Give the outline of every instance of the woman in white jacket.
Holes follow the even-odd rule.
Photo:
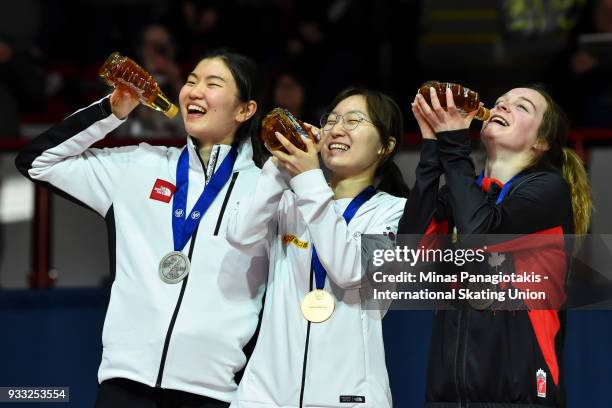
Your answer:
[[[228,213],[233,203],[251,195],[260,171],[255,165],[250,137],[255,133],[259,80],[255,63],[243,55],[221,50],[210,52],[194,67],[179,95],[181,112],[188,135],[183,148],[141,145],[99,149],[91,146],[120,125],[138,104],[138,98],[117,88],[112,95],[76,112],[26,145],[17,158],[16,164],[25,176],[54,190],[95,211],[107,220],[114,281],[102,336],[103,350],[98,376],[100,385],[96,408],[183,407],[217,408],[228,407],[237,389],[235,374],[245,366],[246,358],[243,349],[255,332],[259,319],[267,272],[267,255],[264,250],[247,253],[229,245],[224,236]]]
[[[391,406],[391,397],[385,363],[380,311],[363,310],[360,297],[362,279],[361,234],[386,234],[392,238],[402,213],[405,200],[383,191],[405,196],[408,190],[392,157],[397,150],[403,129],[401,111],[390,98],[378,92],[354,88],[343,92],[332,101],[332,111],[321,119],[322,133],[319,143],[306,140],[307,151],[301,151],[277,132],[278,137],[289,153],[274,151],[264,166],[253,197],[237,206],[228,222],[228,240],[245,251],[256,250],[264,245],[269,253],[270,267],[262,325],[256,346],[232,406],[246,408],[283,407],[371,407],[382,408]],[[318,151],[331,173],[329,185],[319,167]],[[324,310],[320,304],[308,304],[317,294],[308,294],[316,288],[325,290],[316,292],[327,304]],[[308,131],[318,139],[319,130],[307,124]],[[393,240],[381,240],[383,246],[394,246]],[[377,191],[373,186],[376,178],[381,180]],[[313,258],[313,246],[320,265]]]

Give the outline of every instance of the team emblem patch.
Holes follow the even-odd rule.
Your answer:
[[[176,187],[171,183],[161,179],[157,179],[152,189],[150,194],[150,198],[159,201],[167,203],[171,201],[173,195],[176,189]]]
[[[539,369],[536,374],[537,393],[538,397],[542,398],[546,398],[546,372],[545,372],[541,369]]]

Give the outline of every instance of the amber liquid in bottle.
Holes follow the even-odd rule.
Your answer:
[[[121,55],[116,52],[109,56],[100,70],[99,75],[110,85],[115,87],[120,86],[124,86],[130,89],[139,99],[141,103],[149,107],[162,112],[169,118],[173,118],[178,112],[177,106],[171,103],[165,95],[163,94],[158,85],[151,75],[130,58]]]
[[[295,146],[306,152],[307,148],[303,138],[311,138],[309,134],[305,131],[303,122],[293,116],[288,110],[280,108],[276,108],[265,116],[262,122],[262,129],[260,135],[262,140],[270,151],[279,150],[288,153],[276,136],[274,132],[278,132],[290,140]]]
[[[457,84],[444,82],[432,81],[428,81],[419,88],[419,92],[431,106],[430,93],[430,87],[434,88],[441,106],[446,109],[446,89],[450,87],[456,107],[462,112],[467,113],[479,110],[473,118],[483,121],[487,120],[490,115],[490,110],[480,105],[479,94],[466,87]]]

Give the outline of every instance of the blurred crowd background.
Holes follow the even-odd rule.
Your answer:
[[[105,223],[89,211],[38,188],[16,172],[13,161],[20,146],[66,116],[111,92],[98,73],[106,58],[115,50],[134,59],[154,76],[167,96],[176,102],[185,78],[206,51],[225,46],[252,57],[260,64],[265,91],[262,112],[282,106],[304,121],[316,124],[334,95],[350,85],[364,85],[392,95],[404,112],[406,137],[397,161],[409,185],[413,184],[420,140],[410,106],[420,85],[432,79],[459,83],[477,91],[487,107],[509,88],[530,84],[542,84],[567,111],[574,131],[569,142],[585,160],[592,184],[595,209],[592,233],[612,232],[612,201],[607,178],[612,166],[612,0],[95,0],[20,0],[1,5],[0,22],[0,288],[52,287],[96,287],[111,284]],[[186,137],[180,115],[171,120],[151,109],[140,107],[105,142],[107,146],[145,142],[182,145]]]
[[[488,105],[505,90],[518,84],[543,83],[566,109],[575,127],[611,127],[612,101],[612,0],[393,0],[371,1],[349,0],[225,0],[97,0],[63,1],[20,0],[3,6],[0,23],[0,137],[28,137],[109,91],[98,77],[98,69],[111,52],[118,51],[133,58],[152,73],[174,101],[188,72],[206,50],[225,45],[250,56],[261,64],[267,91],[264,109],[282,105],[306,121],[316,121],[332,97],[345,86],[361,84],[390,93],[405,110],[407,131],[417,129],[408,109],[419,85],[430,78],[458,82],[478,91]],[[152,111],[140,110],[137,118],[118,132],[117,137],[183,137],[180,118],[171,123]]]
[[[263,112],[281,105],[303,120],[316,124],[333,96],[348,85],[365,85],[391,94],[403,110],[408,141],[397,160],[410,186],[418,158],[417,127],[409,107],[420,84],[431,79],[460,83],[477,91],[487,106],[506,90],[524,84],[542,83],[569,114],[574,131],[572,141],[587,162],[595,207],[592,233],[609,234],[612,229],[612,198],[608,178],[612,171],[612,0],[141,0],[17,0],[0,5],[0,323],[3,329],[0,338],[0,386],[70,386],[72,407],[92,406],[96,391],[96,373],[101,351],[100,337],[111,282],[105,221],[86,209],[34,186],[16,171],[13,162],[17,149],[26,141],[73,112],[110,92],[98,75],[99,67],[114,50],[131,57],[154,75],[168,97],[174,102],[187,75],[204,51],[227,46],[254,58],[261,65],[266,91]],[[612,381],[612,314],[608,311],[569,311],[565,357],[569,407],[612,407],[610,388]],[[391,311],[384,322],[387,363],[396,407],[422,406],[432,312]],[[112,136],[110,144],[130,144],[142,139],[180,145],[186,140],[180,116],[170,121],[157,112],[141,107]]]

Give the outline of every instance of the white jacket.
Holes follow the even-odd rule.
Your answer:
[[[360,235],[395,232],[406,200],[380,192],[361,206],[348,226],[341,215],[352,199],[333,200],[333,192],[326,182],[321,170],[311,170],[292,178],[289,183],[293,191],[289,190],[283,173],[269,160],[262,169],[255,196],[234,209],[228,224],[228,240],[239,248],[255,250],[262,245],[269,251],[270,267],[262,324],[256,346],[245,372],[232,408],[361,407],[383,408],[391,406],[391,396],[385,362],[380,311],[362,310],[359,290],[362,280]],[[335,299],[335,311],[330,319],[322,323],[308,323],[301,314],[300,303],[313,286],[311,279],[311,255],[314,242],[319,258],[327,273],[325,288]]]
[[[220,165],[231,146],[213,146],[208,168],[205,172],[196,147],[189,137],[185,148],[152,146],[145,143],[135,146],[101,149],[89,147],[122,123],[110,110],[110,101],[106,98],[77,112],[44,133],[25,147],[16,161],[21,171],[35,181],[47,183],[56,190],[89,207],[105,218],[109,226],[111,262],[115,275],[103,331],[103,353],[98,375],[99,382],[117,377],[130,379],[147,385],[190,392],[229,402],[238,388],[233,375],[247,363],[243,348],[255,332],[258,323],[268,266],[267,255],[263,249],[247,253],[230,246],[225,237],[228,208],[234,207],[236,202],[251,195],[260,171],[253,163],[250,142],[242,143],[231,177],[202,218],[195,234],[182,251],[191,254],[191,269],[188,278],[177,284],[166,284],[158,276],[158,265],[163,256],[173,250],[172,217],[172,200],[163,201],[170,191],[159,184],[158,179],[176,185],[176,168],[179,155],[184,148],[189,150],[189,181],[187,205],[188,214],[203,190],[206,180]]]

